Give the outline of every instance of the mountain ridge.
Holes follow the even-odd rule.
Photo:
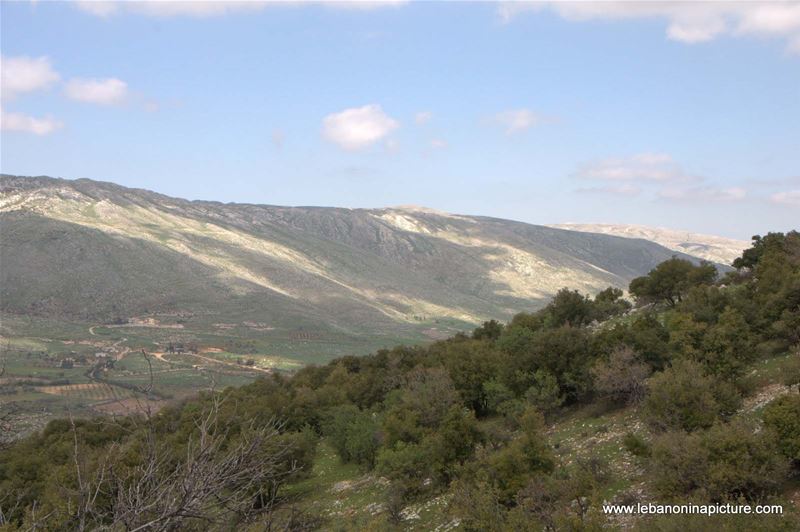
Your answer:
[[[505,319],[519,311],[539,308],[562,286],[593,294],[609,285],[625,288],[630,280],[676,253],[650,241],[571,231],[488,217],[449,214],[424,208],[349,209],[330,207],[295,207],[188,200],[99,181],[1,175],[0,180],[0,227],[2,231],[2,311],[85,321],[113,319],[158,312],[190,311],[195,314],[265,322],[278,326],[343,331],[357,335],[367,330],[406,332],[434,325],[460,329],[487,319]]]
[[[558,224],[548,224],[549,227],[611,235],[629,238],[641,238],[655,242],[675,251],[683,252],[710,261],[728,265],[741,255],[744,250],[750,247],[751,243],[747,241],[689,231],[639,225],[635,224],[578,223],[562,223]]]

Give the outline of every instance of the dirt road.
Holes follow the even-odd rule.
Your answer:
[[[272,370],[267,368],[262,368],[255,366],[244,366],[236,363],[204,356],[200,354],[188,353],[182,353],[182,354],[198,358],[207,362],[230,366],[240,370],[252,370],[268,374],[272,374]],[[170,362],[164,358],[165,353],[161,352],[150,353],[160,360],[166,362]]]

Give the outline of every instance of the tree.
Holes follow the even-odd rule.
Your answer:
[[[763,414],[765,427],[773,434],[782,453],[796,464],[800,466],[800,395],[792,394],[775,399],[766,406]]]
[[[710,427],[716,420],[730,417],[736,410],[742,400],[732,385],[719,381],[705,373],[703,366],[691,360],[678,360],[669,368],[651,378],[649,384],[643,412],[646,421],[657,431],[678,430],[690,431]]]
[[[461,342],[444,342],[430,347],[430,352],[440,360],[461,397],[464,405],[473,410],[479,415],[483,415],[486,402],[484,394],[484,383],[496,377],[508,356],[499,351],[490,342],[469,340]]]
[[[460,398],[448,373],[442,368],[417,368],[408,373],[405,380],[405,384],[401,390],[399,407],[409,409],[417,414],[420,425],[430,428],[436,427],[440,423],[451,407],[460,403]]]
[[[785,477],[787,470],[786,460],[777,452],[772,441],[762,433],[757,433],[752,426],[738,420],[730,423],[718,423],[708,429],[688,434],[683,432],[672,432],[659,436],[653,443],[650,465],[657,490],[664,496],[694,496],[715,502],[721,502],[729,498],[744,497],[750,500],[755,500],[774,492]]]
[[[19,442],[0,461],[0,493],[18,491],[15,481],[23,480],[21,504],[5,518],[25,529],[108,530],[168,530],[224,527],[268,526],[273,518],[273,511],[280,506],[282,485],[298,475],[309,456],[302,456],[306,436],[285,432],[285,425],[275,419],[265,423],[226,418],[222,408],[223,398],[216,394],[181,409],[151,418],[132,417],[119,420],[63,420],[51,423],[37,440]],[[38,460],[28,450],[30,444],[38,444],[47,457]],[[16,474],[7,475],[18,468],[25,468],[32,477]]]
[[[484,322],[481,326],[475,329],[472,334],[472,338],[478,340],[484,339],[493,341],[499,338],[503,330],[503,325],[496,320],[492,319],[492,320]]]
[[[532,407],[528,407],[523,412],[519,420],[521,434],[499,450],[486,456],[478,467],[485,468],[485,472],[497,488],[500,502],[504,504],[512,503],[517,492],[525,485],[532,474],[541,473],[549,473],[553,471],[555,462],[552,452],[543,433],[544,425],[544,417]]]
[[[594,307],[591,300],[577,291],[562,288],[555,295],[544,311],[546,321],[549,326],[555,328],[565,325],[576,327],[588,324],[595,319],[594,312]]]
[[[499,502],[500,494],[498,488],[486,480],[459,479],[453,482],[451,489],[453,496],[451,503],[451,511],[459,518],[461,529],[471,532],[504,532],[508,530],[507,521],[507,509]]]
[[[512,320],[512,324],[506,327],[498,340],[496,345],[501,351],[512,357],[520,356],[529,350],[535,336],[535,330],[521,325],[514,325]]]
[[[636,297],[638,302],[643,303],[658,301],[665,301],[669,306],[674,307],[691,287],[711,283],[715,280],[717,273],[716,269],[710,262],[704,261],[696,266],[687,260],[674,257],[659,264],[645,276],[633,279],[629,286],[629,292]]]
[[[635,403],[643,398],[645,391],[645,380],[651,372],[650,367],[639,361],[636,352],[629,347],[624,345],[616,348],[607,359],[598,359],[592,367],[591,371],[594,381],[594,387],[600,394],[616,402]]]
[[[343,462],[351,462],[363,465],[369,468],[373,468],[378,446],[378,438],[379,424],[369,412],[362,412],[353,404],[344,404],[332,408],[322,425],[323,434],[327,436],[331,444],[336,450]]]
[[[595,319],[602,321],[613,316],[621,314],[629,310],[632,305],[623,298],[623,292],[620,288],[610,287],[602,291],[596,295],[593,302]]]
[[[564,403],[565,398],[560,389],[557,378],[545,370],[537,370],[533,375],[533,384],[525,393],[525,400],[540,412],[547,418],[555,412]]]
[[[485,409],[490,413],[499,413],[501,410],[501,405],[515,399],[515,394],[503,383],[496,379],[492,379],[483,383],[483,392],[485,400]]]
[[[732,380],[741,376],[745,370],[746,366],[755,359],[755,343],[749,327],[742,315],[735,309],[731,307],[726,307],[715,325],[711,326],[702,339],[700,360],[708,368],[708,372],[722,378]]]
[[[669,342],[670,338],[670,331],[662,324],[654,313],[647,312],[639,315],[629,324],[625,323],[618,323],[611,327],[601,328],[593,336],[594,351],[608,356],[614,350],[623,345],[629,346],[639,355],[639,359],[655,370],[662,370],[672,356],[672,349]]]
[[[574,401],[589,391],[591,382],[588,367],[593,353],[590,344],[590,334],[586,329],[566,325],[555,329],[545,328],[533,333],[524,349],[510,357],[503,371],[503,380],[516,394],[521,395],[530,387],[535,384],[533,377],[537,371],[543,370],[555,377],[558,383],[560,394],[564,396],[566,401]]]
[[[767,252],[776,250],[780,252],[785,253],[792,244],[797,245],[797,241],[800,236],[797,231],[790,231],[787,235],[777,232],[771,232],[763,237],[756,235],[752,237],[752,246],[744,251],[741,257],[735,259],[732,265],[738,269],[753,269]],[[787,247],[787,240],[789,245]]]

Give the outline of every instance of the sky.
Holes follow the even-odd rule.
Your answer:
[[[538,2],[534,3],[394,2],[1,2],[1,167],[2,173],[102,180],[185,198],[280,205],[311,205],[373,208],[412,204],[456,213],[494,216],[533,223],[590,222],[651,225],[749,239],[751,235],[798,228],[800,219],[800,3]]]

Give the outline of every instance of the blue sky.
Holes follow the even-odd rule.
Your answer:
[[[488,215],[537,223],[580,222],[637,223],[747,238],[754,233],[797,228],[800,210],[800,4],[609,4],[381,3],[362,4],[182,2],[95,3],[41,2],[2,2],[2,173],[105,180],[186,198],[273,204],[372,207],[413,204],[459,213]]]

